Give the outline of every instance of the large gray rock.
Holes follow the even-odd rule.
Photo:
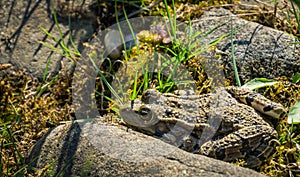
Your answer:
[[[126,127],[106,125],[102,123],[91,122],[86,124],[61,125],[49,131],[32,149],[28,162],[31,162],[33,167],[42,168],[49,164],[54,174],[64,174],[64,176],[76,175],[80,176],[84,175],[89,176],[254,176],[264,176],[254,171],[200,155],[189,153],[174,147],[159,140],[143,134],[130,130],[126,131]]]
[[[219,26],[216,30],[207,36],[201,43],[206,44],[214,40],[218,39],[223,35],[229,34],[233,30],[238,30],[233,34],[234,54],[238,68],[239,73],[242,80],[243,81],[259,77],[274,78],[281,76],[292,77],[295,73],[300,72],[300,65],[299,44],[291,44],[297,40],[286,33],[256,23],[247,21],[237,17],[229,11],[221,8],[219,9],[214,8],[209,11],[204,13],[204,14],[200,19],[193,22],[193,26],[199,31],[199,30],[205,33],[217,26]],[[229,36],[219,42],[216,46],[221,56],[221,62],[225,67],[225,77],[229,76],[233,78],[233,70],[231,54],[231,37]],[[213,63],[219,61],[210,52],[204,53],[204,58],[209,58],[208,66]]]
[[[43,28],[60,41],[60,33],[53,19],[52,5],[57,12],[59,25],[64,41],[65,45],[71,48],[70,40],[70,36],[72,36],[73,41],[79,50],[83,49],[82,43],[92,36],[96,27],[96,16],[92,11],[88,13],[88,16],[81,16],[77,18],[71,18],[71,24],[69,29],[68,14],[69,11],[73,12],[82,7],[87,10],[87,7],[92,0],[84,1],[75,0],[75,5],[71,3],[71,1],[60,0],[38,1],[18,1],[10,0],[6,1],[0,1],[1,12],[0,13],[0,35],[1,39],[0,44],[0,64],[6,63],[8,62],[13,64],[16,68],[21,69],[25,68],[35,77],[42,78],[48,61],[49,65],[48,69],[51,76],[58,73],[59,70],[64,69],[67,71],[71,71],[74,66],[73,62],[40,43],[41,41],[46,42],[62,50],[56,43],[39,28]],[[75,17],[72,13],[70,17]]]

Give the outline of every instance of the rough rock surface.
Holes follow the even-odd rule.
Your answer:
[[[244,81],[259,77],[274,78],[282,76],[292,77],[295,73],[300,72],[300,56],[299,54],[300,44],[291,44],[292,42],[296,42],[296,39],[285,33],[256,23],[247,21],[237,17],[227,10],[221,8],[217,9],[214,8],[207,12],[198,20],[193,22],[195,28],[203,32],[204,34],[214,27],[219,26],[216,30],[207,36],[201,43],[206,44],[214,40],[218,39],[225,34],[230,34],[231,31],[236,30],[233,35],[234,54],[238,68],[239,74],[243,82]],[[222,40],[216,45],[219,52],[222,64],[225,66],[225,76],[229,76],[233,77],[233,70],[231,54],[231,37],[229,36]],[[210,59],[209,66],[212,61],[217,59],[207,52],[204,55]]]
[[[55,24],[51,10],[51,4],[54,3],[54,7],[57,12],[61,11],[69,12],[67,8],[61,9],[61,8],[66,7],[65,3],[70,3],[64,0],[34,1],[19,1],[10,0],[6,1],[0,1],[1,12],[0,13],[0,28],[1,34],[0,49],[0,64],[10,62],[17,68],[26,69],[35,77],[42,78],[47,62],[49,62],[49,71],[50,75],[57,74],[59,70],[64,69],[67,71],[71,71],[74,66],[72,61],[53,51],[40,43],[40,41],[47,42],[57,47],[61,50],[62,49],[39,28],[43,28],[59,40],[59,30]],[[70,46],[69,36],[71,36],[78,49],[82,50],[83,47],[82,42],[91,37],[95,30],[96,18],[87,18],[84,16],[81,18],[72,18],[71,21],[71,30],[70,30],[67,16],[61,16],[67,14],[58,13],[58,20],[62,35],[65,39],[64,43],[68,46]],[[82,1],[81,4],[85,8],[90,1]],[[76,10],[81,5],[77,2]]]
[[[76,175],[97,176],[254,176],[264,176],[254,171],[203,156],[189,153],[169,145],[160,140],[151,137],[131,130],[127,130],[121,126],[118,127],[95,122],[87,123],[62,125],[55,128],[50,131],[34,146],[28,160],[34,167],[41,168],[50,163],[50,169],[52,169],[54,174],[64,174],[64,176]]]

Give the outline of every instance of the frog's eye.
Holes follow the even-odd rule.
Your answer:
[[[141,105],[139,109],[137,114],[139,115],[138,118],[139,123],[139,127],[147,127],[157,124],[159,120],[155,114],[156,113],[152,111],[151,108],[150,108],[145,105]]]
[[[142,96],[142,99],[141,100],[146,103],[149,103],[149,100],[151,96],[152,92],[151,90],[148,90],[144,92]]]
[[[151,95],[151,91],[149,90],[147,90],[144,94],[143,96],[147,97]]]
[[[145,106],[141,106],[138,112],[139,116],[140,114],[139,118],[143,121],[143,124],[145,124],[149,125],[149,123],[152,124],[151,122],[153,122],[152,118],[153,120],[154,116],[153,118],[153,113],[150,108],[149,108]]]
[[[145,103],[147,104],[152,103],[158,100],[160,96],[160,92],[156,91],[158,90],[153,89],[149,89],[145,91],[142,96],[141,100]]]
[[[143,116],[141,117],[147,118],[151,118],[152,117],[152,113],[151,109],[145,106],[141,106],[139,110],[139,114]]]

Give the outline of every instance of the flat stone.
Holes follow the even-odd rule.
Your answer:
[[[122,126],[114,126],[105,124],[98,121],[91,122],[61,125],[47,132],[42,139],[38,141],[31,151],[28,161],[32,166],[40,169],[49,164],[53,171],[53,175],[62,174],[66,176],[76,175],[80,176],[84,174],[87,176],[254,176],[264,176],[255,171],[217,160],[200,155],[189,153],[165,143],[162,141],[135,131],[129,130]]]

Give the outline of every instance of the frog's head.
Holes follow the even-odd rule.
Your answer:
[[[136,128],[144,130],[154,134],[156,131],[155,125],[159,122],[159,120],[155,113],[156,112],[151,109],[151,105],[148,105],[143,103],[139,100],[134,100],[127,103],[120,107],[119,112],[120,115],[125,123]]]

